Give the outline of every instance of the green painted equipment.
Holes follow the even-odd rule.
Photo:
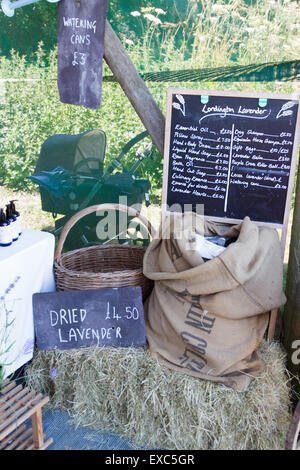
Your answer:
[[[150,182],[135,176],[137,170],[144,160],[152,155],[152,143],[143,149],[139,148],[136,153],[136,160],[133,166],[128,170],[122,171],[122,159],[135,145],[148,136],[148,132],[144,131],[129,141],[104,172],[104,162],[106,146],[106,134],[100,130],[90,130],[77,135],[58,134],[50,137],[43,143],[34,173],[29,178],[39,186],[43,211],[52,213],[55,219],[55,229],[54,234],[58,235],[69,218],[79,211],[91,205],[106,203],[119,203],[121,198],[122,202],[130,206],[144,203],[149,204],[149,196]],[[66,248],[73,249],[97,243],[107,243],[109,239],[97,237],[96,230],[97,224],[105,217],[94,214],[83,219],[80,224],[71,231],[66,242]],[[118,233],[119,225],[117,214],[116,231],[116,238],[119,242],[123,243],[128,241],[127,233]],[[58,219],[58,215],[64,215]]]

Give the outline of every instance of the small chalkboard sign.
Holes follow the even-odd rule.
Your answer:
[[[97,109],[100,105],[101,101],[102,81],[102,65],[104,49],[104,37],[107,6],[107,0],[60,0],[58,8],[58,86],[61,102],[76,105],[81,105],[93,109]]]
[[[195,211],[197,205],[204,205],[204,215],[212,220],[228,223],[240,222],[246,215],[259,224],[281,229],[287,221],[290,207],[299,141],[299,96],[285,95],[208,91],[169,89],[168,92],[164,164],[163,207],[165,212],[177,212],[189,209]]]
[[[121,288],[108,288],[92,290],[68,291],[48,293],[37,293],[33,295],[33,309],[35,332],[38,350],[71,349],[93,346],[143,347],[146,343],[145,325],[141,287],[123,287]]]

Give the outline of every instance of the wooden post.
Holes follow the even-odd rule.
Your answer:
[[[284,311],[283,324],[283,341],[288,354],[288,367],[291,372],[300,376],[300,168],[299,166],[298,174],[295,198],[295,203],[292,228],[290,248],[288,267],[286,291],[287,301]]]
[[[34,449],[38,449],[42,447],[44,443],[44,438],[42,420],[42,409],[40,408],[33,413],[32,418],[32,425],[33,437]]]
[[[291,422],[290,425],[287,437],[286,442],[285,450],[300,450],[300,401],[299,401],[294,412],[294,414]]]
[[[138,115],[151,137],[159,152],[163,157],[164,141],[164,135],[165,119],[162,113],[146,85],[138,73],[121,42],[108,21],[106,20],[104,44],[104,58]]]

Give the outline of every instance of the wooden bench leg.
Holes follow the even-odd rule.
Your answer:
[[[17,386],[15,382],[11,382],[4,386],[0,392],[0,450],[44,450],[53,442],[53,438],[49,438],[46,442],[43,432],[42,417],[42,407],[49,402],[49,397],[42,397],[42,394],[37,394],[26,387],[24,388],[20,385]],[[31,417],[32,429],[26,429],[25,421]]]
[[[300,401],[299,401],[294,412],[294,413],[289,429],[286,441],[286,444],[285,449],[288,450],[300,450]]]
[[[32,418],[32,419],[33,441],[35,449],[39,449],[43,447],[44,442],[44,438],[42,420],[42,409],[40,408],[33,413]]]

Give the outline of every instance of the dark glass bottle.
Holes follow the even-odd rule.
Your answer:
[[[2,208],[0,208],[0,245],[1,247],[10,246],[12,243],[12,238],[11,233],[10,222],[6,220],[6,217],[4,212]]]
[[[19,236],[18,233],[16,221],[16,216],[13,215],[12,210],[10,204],[6,205],[6,220],[9,221],[11,230],[12,238],[12,240],[13,242],[17,240]]]
[[[11,200],[10,203],[12,213],[16,218],[16,224],[17,228],[18,236],[20,236],[22,232],[21,219],[20,214],[16,209],[16,208],[15,204],[14,204],[16,200]]]

